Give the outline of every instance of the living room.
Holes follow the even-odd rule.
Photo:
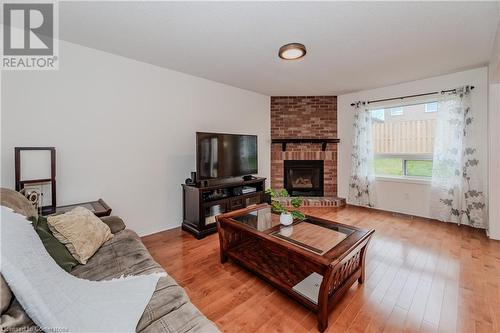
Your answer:
[[[498,148],[500,117],[500,2],[182,2],[44,1],[37,6],[3,1],[1,93],[2,281],[1,326],[6,331],[26,330],[180,332],[310,332],[325,331],[500,332],[500,152]],[[31,218],[33,228],[23,227],[21,215]]]

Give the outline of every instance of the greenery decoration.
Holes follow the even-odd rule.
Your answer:
[[[303,213],[298,210],[291,210],[283,205],[283,203],[277,198],[286,198],[290,197],[290,196],[286,189],[276,190],[271,188],[266,190],[266,193],[270,195],[273,200],[271,204],[273,212],[279,213],[292,214],[293,217],[300,220],[303,220],[307,217]],[[293,197],[290,201],[291,205],[295,208],[299,208],[303,203],[303,199],[299,197]]]

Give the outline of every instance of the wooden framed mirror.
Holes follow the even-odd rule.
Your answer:
[[[25,194],[35,190],[41,194],[41,199],[40,208],[43,215],[54,213],[56,209],[56,152],[54,147],[15,147],[15,187],[16,191],[20,191],[24,189]]]

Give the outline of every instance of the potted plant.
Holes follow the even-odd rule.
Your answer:
[[[267,189],[266,193],[270,195],[272,200],[271,202],[272,210],[277,213],[280,213],[280,224],[287,226],[293,223],[294,218],[301,220],[305,220],[305,215],[298,210],[291,210],[283,205],[283,203],[277,198],[286,198],[290,197],[290,196],[286,189],[277,190],[271,189]],[[295,208],[299,208],[303,203],[303,199],[299,197],[295,197],[290,200],[291,205]]]

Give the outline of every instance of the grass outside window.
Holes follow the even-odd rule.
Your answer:
[[[432,177],[432,160],[418,160],[406,159],[395,157],[376,157],[374,162],[375,174],[378,176],[387,176],[400,177],[404,176],[423,177]]]
[[[403,160],[400,158],[394,158],[376,157],[374,165],[376,175],[385,176],[403,176]]]
[[[432,168],[433,164],[432,160],[407,160],[406,163],[406,175],[409,176],[428,177],[432,177]]]

